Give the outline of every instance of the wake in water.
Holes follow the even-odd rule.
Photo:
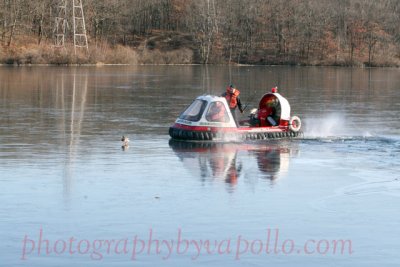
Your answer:
[[[342,113],[335,113],[320,117],[305,116],[303,132],[304,132],[303,140],[315,140],[327,142],[344,141],[373,141],[381,143],[388,143],[397,145],[400,144],[400,136],[396,135],[385,135],[381,133],[379,134],[375,133],[374,129],[363,127],[358,125],[352,121],[349,117]]]
[[[357,137],[370,137],[373,135],[368,131],[366,131],[359,128],[352,122],[343,114],[337,113],[339,114],[330,114],[323,117],[314,117],[306,116],[304,120],[304,138],[309,138],[313,139],[318,138]]]

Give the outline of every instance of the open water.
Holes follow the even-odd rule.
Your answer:
[[[400,69],[360,69],[327,67],[175,66],[105,66],[101,67],[1,67],[0,75],[0,266],[400,266],[400,235]],[[262,141],[216,144],[190,144],[170,141],[167,130],[180,113],[196,96],[204,94],[221,94],[231,82],[241,91],[241,100],[250,107],[256,106],[259,98],[273,86],[278,86],[279,92],[289,100],[293,114],[303,120],[304,138],[298,140]],[[121,135],[127,135],[131,141],[128,149],[121,149]]]

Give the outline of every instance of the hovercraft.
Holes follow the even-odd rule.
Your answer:
[[[271,139],[294,138],[298,137],[302,134],[301,130],[301,119],[297,116],[291,116],[290,111],[290,106],[288,100],[278,93],[276,86],[271,92],[263,95],[260,100],[258,107],[251,110],[247,120],[236,122],[231,112],[225,97],[221,97],[212,95],[203,95],[196,98],[181,114],[169,130],[169,134],[172,138],[177,140],[200,141],[217,141],[240,140],[262,140]]]

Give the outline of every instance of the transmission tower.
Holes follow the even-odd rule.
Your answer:
[[[65,0],[57,0],[56,7],[55,6],[56,11],[55,24],[54,32],[55,36],[55,44],[54,44],[56,48],[65,48],[65,38],[67,26],[67,1]]]
[[[55,35],[55,48],[65,48],[65,41],[67,33],[68,25],[68,12],[67,14],[68,6],[68,2],[72,2],[72,13],[73,35],[73,40],[75,55],[78,48],[84,48],[87,52],[89,51],[86,30],[84,15],[82,1],[84,0],[56,0],[56,8],[55,27],[54,31]]]
[[[84,0],[72,0],[73,4],[73,23],[74,39],[74,43],[75,55],[76,53],[77,48],[84,48],[88,51],[88,44],[86,32],[85,22],[83,9],[82,2]]]

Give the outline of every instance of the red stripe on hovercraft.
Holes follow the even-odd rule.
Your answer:
[[[209,132],[233,132],[237,131],[237,128],[231,127],[225,127],[227,128],[204,126],[192,126],[175,123],[172,128],[185,130],[190,131]]]
[[[226,132],[247,133],[269,133],[286,132],[288,131],[288,127],[280,127],[282,126],[274,127],[238,127],[240,128],[232,127],[220,127],[198,126],[192,126],[175,123],[172,128],[190,131],[205,132]]]

